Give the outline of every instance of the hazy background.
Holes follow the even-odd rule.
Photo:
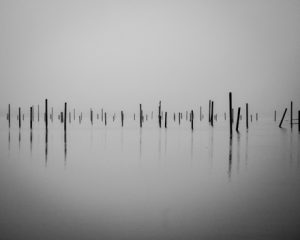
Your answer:
[[[275,107],[282,111],[292,98],[296,103],[295,108],[299,109],[300,97],[300,1],[136,1],[6,1],[0,0],[0,108],[3,112],[10,102],[14,107],[19,106],[27,107],[32,104],[42,103],[44,98],[48,98],[51,105],[62,107],[65,100],[80,108],[96,107],[117,110],[121,108],[131,110],[138,109],[138,103],[143,103],[146,109],[156,107],[159,100],[170,110],[197,107],[201,104],[207,106],[209,97],[215,100],[217,110],[227,110],[227,93],[231,90],[234,95],[235,104],[243,104],[247,100],[254,110],[271,114]]]

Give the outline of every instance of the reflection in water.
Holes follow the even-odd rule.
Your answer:
[[[19,128],[19,132],[18,139],[19,140],[18,142],[19,144],[18,143],[19,149],[20,152],[21,139],[21,133]]]
[[[248,131],[247,129],[246,134],[245,149],[245,162],[246,168],[247,170],[248,162]]]
[[[158,144],[158,159],[160,163],[161,157],[161,128],[159,128],[159,137],[158,141],[159,139]]]
[[[124,132],[122,127],[121,129],[121,151],[123,154],[124,144]]]
[[[48,156],[48,129],[46,129],[45,134],[45,167],[47,167],[47,162],[48,158],[47,160]]]
[[[300,165],[300,132],[298,135],[298,144],[297,151],[298,149],[297,156],[297,166],[299,169]]]
[[[231,179],[231,175],[232,163],[232,139],[230,136],[229,145],[229,157],[228,172],[228,176],[229,180]]]
[[[191,165],[193,161],[193,155],[194,149],[193,151],[194,141],[194,131],[191,131],[191,146],[190,151]]]
[[[142,128],[140,128],[139,131],[139,159],[142,160]]]
[[[240,133],[238,133],[237,136],[237,173],[239,173],[240,165]]]
[[[213,168],[213,160],[214,144],[214,129],[212,128],[210,128],[210,143],[209,145],[210,147],[209,155],[210,167],[211,172]]]
[[[67,135],[65,130],[64,133],[64,163],[66,167],[67,159]]]
[[[164,146],[164,154],[166,157],[167,153],[167,145],[168,137],[168,133],[167,129],[165,129],[165,133]]]
[[[32,130],[30,130],[30,152],[32,155],[32,145],[33,137]]]
[[[11,139],[10,130],[9,128],[8,137],[8,149],[10,152],[10,145]]]

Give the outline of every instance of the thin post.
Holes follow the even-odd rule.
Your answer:
[[[140,110],[140,115],[139,113],[140,119],[140,129],[142,126],[142,117],[143,119],[142,114],[142,106],[143,105],[139,104]]]
[[[182,114],[178,113],[178,118],[179,124],[180,126],[181,116],[180,115]]]
[[[214,120],[213,118],[214,114],[214,101],[211,101],[211,126],[213,126],[214,122],[213,124]]]
[[[290,112],[291,110],[290,117],[290,124],[292,129],[293,125],[293,103],[291,100],[290,107]]]
[[[19,128],[21,128],[21,108],[19,106],[19,116],[18,114],[19,118],[18,116],[19,124]]]
[[[202,107],[200,105],[200,121],[202,121]]]
[[[64,130],[66,133],[67,127],[67,104],[65,101],[64,108]]]
[[[298,111],[298,130],[300,133],[300,111]]]
[[[232,138],[232,116],[233,118],[232,114],[233,116],[232,109],[232,94],[233,93],[229,92],[229,117],[230,131],[230,138]]]
[[[276,109],[274,112],[274,120],[276,123]]]
[[[121,113],[121,124],[123,128],[124,117],[124,114],[122,110]]]
[[[159,126],[161,129],[161,101],[159,101],[158,115]]]
[[[103,108],[101,108],[101,122],[103,122]]]
[[[246,129],[248,129],[248,103],[246,103]],[[238,115],[239,115],[239,114],[238,113]]]
[[[32,118],[33,114],[32,111],[32,105],[30,108],[30,128],[32,131]]]
[[[73,116],[75,122],[75,107],[73,110]]]
[[[107,115],[106,111],[104,115],[105,121],[105,127],[107,124]]]
[[[90,119],[92,126],[93,124],[93,111],[94,110],[90,109]]]
[[[256,121],[258,121],[258,113],[256,113]]]
[[[208,122],[211,123],[211,100],[209,100],[209,109],[208,118]]]
[[[283,121],[287,111],[287,108],[285,108],[285,110],[279,125],[279,128],[281,128]]]
[[[45,124],[47,130],[48,128],[48,99],[45,99]]]
[[[165,128],[167,128],[167,112],[165,112]]]
[[[240,113],[240,106],[238,109],[237,119],[236,126],[236,132],[240,133],[239,132],[239,127]],[[246,106],[247,106],[247,105],[246,104]]]
[[[194,113],[192,109],[191,112],[191,130],[195,129],[194,128],[194,123],[193,125],[194,121],[193,123],[194,117]]]
[[[11,114],[10,103],[8,106],[8,119],[9,129],[11,125]]]
[[[71,112],[69,112],[69,123],[71,123]]]

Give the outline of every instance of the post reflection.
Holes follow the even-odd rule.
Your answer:
[[[237,173],[239,173],[240,165],[240,133],[238,133],[237,136]]]
[[[210,166],[210,170],[214,169],[213,168],[213,160],[214,144],[214,129],[212,128],[210,128],[210,137],[209,152],[209,156]]]
[[[190,143],[191,141],[190,146],[190,153],[191,165],[193,163],[193,159],[194,149],[193,150],[194,146],[194,131],[191,131],[191,139]]]
[[[245,146],[245,162],[246,168],[247,170],[248,162],[248,131],[246,131],[246,135]]]
[[[46,129],[45,134],[45,167],[47,167],[48,155],[48,129]]]
[[[228,177],[229,181],[231,180],[231,176],[232,164],[232,139],[230,136],[229,143],[229,154],[228,169]]]
[[[65,167],[67,163],[67,135],[65,130],[64,132],[64,163]]]
[[[142,157],[142,128],[140,128],[139,131],[139,159],[141,163]]]
[[[30,130],[30,152],[32,155],[32,147],[33,137],[32,130]]]
[[[11,137],[10,130],[9,128],[8,135],[8,149],[10,152],[10,147]]]
[[[19,129],[18,142],[19,151],[20,151],[21,143],[21,133]]]

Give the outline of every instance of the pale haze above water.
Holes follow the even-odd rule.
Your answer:
[[[300,86],[299,75],[300,57],[299,53],[300,39],[300,2],[295,0],[281,1],[129,1],[4,1],[0,1],[0,106],[2,113],[7,109],[7,105],[26,107],[40,103],[46,98],[56,107],[61,106],[65,100],[80,108],[103,106],[108,109],[117,110],[122,108],[133,110],[138,108],[138,103],[143,103],[147,109],[153,108],[161,99],[169,110],[184,108],[194,108],[207,103],[208,99],[215,99],[216,109],[227,109],[227,92],[233,91],[235,103],[240,105],[247,101],[259,113],[270,115],[274,109],[283,110],[290,100],[294,100],[297,105],[300,101],[299,94]]]

